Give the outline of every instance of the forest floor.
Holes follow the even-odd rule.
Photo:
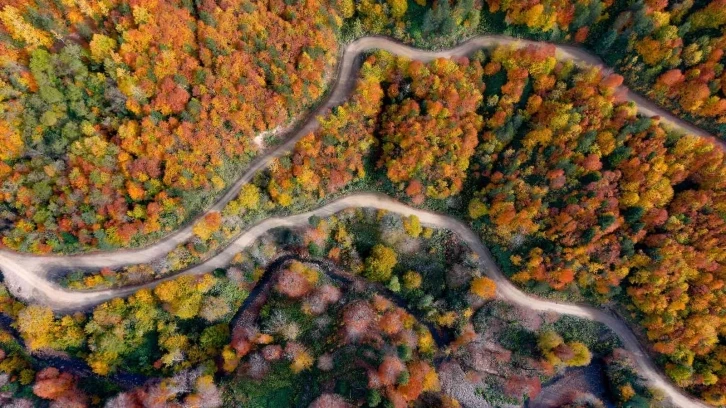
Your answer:
[[[607,400],[608,391],[603,376],[603,372],[605,368],[602,361],[595,360],[585,367],[569,368],[561,378],[557,378],[550,384],[543,388],[536,398],[530,401],[526,408],[544,408],[559,407],[567,404],[571,399],[573,393],[588,393],[593,395],[605,403],[606,408],[613,408],[616,406]]]

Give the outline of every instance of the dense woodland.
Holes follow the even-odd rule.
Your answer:
[[[724,292],[726,189],[724,151],[713,142],[675,133],[653,119],[638,117],[617,87],[624,81],[687,119],[723,135],[726,116],[726,75],[723,70],[726,5],[721,1],[582,1],[382,2],[115,1],[69,1],[0,1],[0,195],[0,233],[5,248],[40,253],[104,249],[139,244],[177,227],[211,201],[260,149],[254,136],[289,125],[322,97],[337,56],[338,40],[373,33],[388,34],[423,46],[443,46],[478,32],[502,32],[541,39],[582,43],[601,56],[623,76],[555,60],[553,47],[495,49],[457,60],[439,60],[425,64],[377,52],[366,58],[354,95],[321,120],[321,129],[300,140],[294,151],[260,174],[222,213],[210,213],[196,223],[194,240],[173,251],[160,272],[141,265],[131,271],[105,271],[82,282],[86,286],[145,281],[159,273],[177,271],[213,253],[256,216],[295,211],[352,190],[372,189],[467,219],[513,281],[536,293],[615,306],[640,326],[669,377],[713,405],[726,405]],[[219,368],[208,362],[222,356],[247,368],[252,357],[232,347],[231,318],[263,271],[256,266],[242,270],[243,283],[222,276],[184,277],[97,307],[90,315],[55,316],[47,309],[19,304],[6,297],[2,304],[30,350],[56,349],[86,360],[92,371],[107,376],[122,367],[137,367],[140,375],[159,371],[169,377],[118,397],[138,400],[159,391],[167,401],[199,398],[215,401],[220,391],[209,383]],[[381,292],[410,292],[422,271],[395,270],[398,258],[390,246],[380,243],[369,246],[371,256],[345,265],[348,271],[375,283]],[[72,374],[32,369],[31,357],[15,346],[14,358],[0,362],[0,369],[20,384],[63,384],[64,392],[37,391],[6,383],[20,397],[78,398]],[[547,333],[537,351],[544,360],[575,358],[571,342]],[[465,308],[415,321],[464,334]],[[332,319],[344,320],[346,308],[374,300],[356,293],[331,309]],[[618,377],[624,404],[637,395],[652,398],[639,384]],[[310,254],[341,262],[334,249],[312,239],[304,247]],[[377,392],[395,404],[401,384],[397,378]],[[617,352],[610,357],[613,378],[626,371]],[[372,321],[388,311],[405,317],[406,310],[369,307]],[[294,302],[301,300],[278,287],[271,301]],[[470,290],[490,298],[493,287],[481,280]],[[408,220],[400,222],[407,234],[419,229]],[[393,346],[383,337],[374,355]],[[10,329],[1,343],[15,344]]]
[[[281,2],[224,2],[160,1],[39,2],[0,1],[0,37],[2,108],[0,123],[2,202],[0,206],[0,228],[6,248],[40,253],[126,246],[172,230],[212,199],[261,148],[252,140],[258,133],[280,129],[307,111],[323,94],[337,56],[337,29],[341,20],[329,6],[315,1],[288,4]]]
[[[724,73],[724,50],[726,46],[726,4],[721,0],[683,1],[653,0],[587,0],[571,1],[549,0],[541,1],[485,0],[480,3],[473,1],[434,2],[434,7],[428,9],[423,1],[377,3],[373,1],[361,1],[344,31],[353,37],[369,32],[385,34],[426,47],[446,46],[477,33],[502,33],[547,41],[580,44],[595,53],[627,79],[628,85],[660,103],[677,114],[713,131],[721,137],[726,136],[726,77]]]
[[[628,84],[677,113],[722,136],[726,112],[726,77],[723,73],[725,6],[721,1],[653,1],[599,0],[530,2],[492,0],[440,2],[394,0],[281,2],[219,1],[20,1],[0,1],[0,85],[2,89],[0,128],[2,201],[0,205],[0,232],[5,248],[38,253],[69,252],[145,244],[178,227],[205,207],[261,149],[264,141],[302,115],[323,96],[338,55],[338,39],[350,40],[370,33],[389,35],[424,47],[442,47],[478,33],[505,33],[545,40],[580,43],[598,54],[626,78]],[[477,126],[457,129],[470,135],[460,147],[465,157]],[[443,132],[448,125],[428,123]]]
[[[485,401],[515,405],[537,397],[559,373],[567,376],[568,368],[604,365],[612,401],[652,404],[660,398],[643,383],[614,335],[595,323],[552,315],[542,315],[493,299],[495,287],[481,272],[474,255],[451,232],[420,227],[417,219],[369,209],[350,209],[325,219],[311,218],[308,226],[274,230],[235,257],[230,266],[207,275],[179,277],[128,297],[103,303],[88,313],[55,316],[47,309],[14,301],[2,288],[2,313],[16,318],[18,330],[0,331],[0,375],[3,403],[24,407],[49,401],[51,407],[83,407],[104,404],[108,407],[223,406],[268,407],[292,406],[337,407],[475,406]],[[563,394],[560,401],[577,405],[587,401],[600,407],[599,397],[584,389]],[[50,349],[61,356],[56,361],[42,358]],[[295,259],[277,263],[280,254],[294,254]],[[68,369],[53,368],[62,362]]]
[[[504,48],[459,61],[440,60],[426,65],[378,52],[365,62],[358,88],[350,102],[333,112],[320,131],[301,141],[293,152],[256,180],[260,191],[267,191],[269,199],[283,207],[315,202],[334,192],[371,188],[467,217],[492,249],[503,269],[516,282],[536,290],[564,291],[568,296],[597,302],[624,304],[643,327],[656,352],[667,356],[666,371],[678,384],[689,387],[715,404],[723,404],[721,388],[726,382],[721,366],[719,337],[723,332],[723,238],[724,152],[711,141],[669,132],[652,119],[636,117],[633,105],[622,102],[616,88],[623,78],[594,69],[582,70],[555,60],[552,47],[517,49]],[[453,143],[436,143],[443,138],[436,129],[443,122],[458,139]],[[467,139],[467,128],[478,132],[478,139]],[[410,157],[418,158],[407,167],[399,164]],[[430,130],[421,133],[408,130],[425,127]]]
[[[351,190],[372,189],[467,218],[491,248],[501,267],[514,281],[540,293],[559,292],[572,299],[622,305],[643,328],[655,352],[667,357],[662,363],[670,377],[717,405],[723,403],[726,374],[722,368],[720,339],[725,327],[723,318],[722,201],[724,186],[724,152],[711,141],[669,132],[652,119],[637,117],[633,105],[623,102],[617,88],[623,77],[556,61],[552,47],[518,49],[502,48],[467,59],[436,61],[424,64],[376,52],[362,65],[361,78],[351,99],[322,119],[322,129],[302,139],[291,153],[257,176],[222,213],[199,222],[197,238],[172,252],[164,264],[173,270],[177,261],[215,251],[228,233],[246,225],[248,212],[268,214],[296,211]],[[105,281],[98,275],[85,283],[90,286]]]
[[[533,35],[538,38],[581,43],[602,57],[605,63],[617,69],[627,80],[629,85],[678,114],[724,137],[726,133],[726,77],[723,72],[726,18],[726,4],[722,1],[670,1],[664,0],[626,1],[613,0],[605,1],[592,0],[577,2],[526,2],[486,0],[490,12],[495,12],[489,21],[493,30],[502,29],[501,24],[515,24],[519,26],[507,28],[526,36]],[[500,21],[502,12],[506,16]]]

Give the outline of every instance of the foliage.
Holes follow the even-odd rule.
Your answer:
[[[673,134],[655,120],[639,117],[618,90],[624,79],[683,116],[722,132],[726,109],[723,64],[724,1],[638,2],[625,8],[621,2],[519,2],[487,0],[481,14],[475,2],[421,2],[343,1],[336,2],[274,3],[162,1],[130,5],[125,2],[12,2],[0,10],[2,114],[0,120],[1,232],[5,247],[41,253],[128,246],[178,226],[232,178],[226,163],[244,163],[254,156],[253,135],[284,125],[321,97],[334,54],[335,33],[344,16],[346,33],[389,33],[420,44],[439,45],[475,31],[482,15],[486,26],[542,38],[581,41],[615,64],[622,76],[557,61],[553,47],[500,48],[455,61],[439,59],[424,64],[378,52],[366,58],[352,98],[321,119],[321,126],[243,190],[222,214],[212,213],[195,226],[196,242],[176,249],[170,258],[177,270],[233,233],[223,228],[248,211],[296,208],[362,185],[393,193],[417,205],[448,206],[469,214],[472,224],[491,245],[519,285],[581,294],[596,302],[623,301],[642,325],[671,378],[717,405],[724,402],[723,306],[724,154],[711,141]],[[97,373],[111,372],[126,360],[152,362],[171,373],[212,357],[225,337],[219,325],[242,298],[208,280],[182,279],[96,307],[92,317],[54,315],[47,309],[4,302],[31,349],[60,349],[86,356]],[[441,277],[438,262],[411,266],[396,250],[415,248],[423,235],[412,218],[398,225],[382,217],[381,243],[371,243],[340,225],[302,237],[307,247],[332,259],[344,259],[351,270],[397,288],[441,326],[462,328],[456,312],[465,311],[460,288],[489,296],[494,291],[463,268]],[[584,343],[543,334],[541,351],[552,363],[583,364],[591,358]],[[305,302],[308,313],[318,310],[310,296],[324,297],[316,283],[297,270],[277,282],[278,293]],[[390,359],[379,379],[389,386],[407,386],[415,377],[406,366],[407,382],[400,365]],[[370,305],[347,310],[367,319],[346,328],[360,337],[379,313]],[[638,401],[644,394],[631,380],[620,384],[622,399]],[[395,315],[384,318],[383,333],[400,331]],[[432,335],[420,334],[417,348],[425,352],[433,348]],[[228,346],[225,365],[229,368],[236,358]],[[303,357],[299,373],[309,372],[309,360]],[[452,310],[432,311],[441,303]]]
[[[4,191],[0,207],[0,234],[4,245],[12,249],[39,253],[64,252],[134,245],[174,229],[205,206],[260,149],[252,141],[257,134],[278,129],[296,118],[322,96],[336,56],[336,34],[341,22],[333,5],[317,1],[280,5],[264,2],[235,2],[163,0],[144,4],[117,0],[98,2],[61,2],[45,0],[37,2],[0,3],[0,88],[3,108],[0,117],[0,185]],[[248,209],[257,205],[253,191],[245,188],[239,204]]]
[[[365,267],[365,271],[366,277],[372,280],[385,282],[389,280],[394,267],[397,261],[397,256],[394,250],[383,245],[379,244],[372,248],[371,254],[366,258]]]
[[[115,372],[121,365],[145,372],[161,370],[165,372],[176,372],[202,362],[219,354],[229,337],[227,323],[232,316],[229,312],[239,306],[246,295],[242,289],[230,281],[207,274],[197,277],[188,275],[161,283],[152,291],[142,289],[126,299],[117,298],[97,306],[90,317],[68,315],[57,317],[48,309],[31,305],[20,311],[18,319],[19,330],[28,345],[34,349],[50,349],[71,351],[84,358],[96,374],[105,375]],[[224,313],[213,314],[205,309],[204,304],[216,304]],[[210,325],[210,321],[221,321],[225,324]]]
[[[479,277],[473,279],[471,285],[470,291],[474,294],[481,298],[486,300],[494,298],[496,295],[496,283],[491,279],[487,277]]]
[[[203,241],[207,241],[211,238],[212,234],[219,230],[222,221],[220,212],[209,212],[194,226],[193,231],[196,236]]]
[[[517,284],[576,294],[598,302],[625,301],[648,332],[656,351],[668,356],[669,372],[679,377],[682,383],[704,388],[704,393],[717,393],[720,386],[709,378],[719,377],[721,288],[722,250],[724,153],[709,140],[670,133],[655,120],[639,117],[631,104],[622,103],[615,88],[622,79],[593,68],[579,69],[555,59],[554,48],[548,47],[500,48],[461,63],[462,69],[480,73],[482,79],[468,78],[483,87],[485,98],[476,114],[483,120],[477,145],[462,176],[471,188],[453,196],[467,204],[473,227],[496,249],[498,257]],[[376,141],[378,123],[403,102],[396,99],[396,87],[406,89],[400,79],[430,69],[381,52],[367,58],[351,102],[366,108],[355,116],[340,108],[322,120],[322,130],[300,140],[294,151],[254,181],[265,200],[279,201],[284,194],[297,209],[334,193],[364,186],[379,188],[415,203],[430,205],[433,200],[426,201],[423,174],[407,185],[396,185],[386,171],[365,171],[376,151],[385,152],[384,145]],[[303,239],[306,246],[335,259],[345,259],[350,269],[386,283],[396,274],[404,295],[414,298],[423,310],[431,310],[435,295],[424,296],[442,280],[418,265],[402,265],[399,272],[394,265],[408,262],[401,256],[388,268],[371,268],[376,258],[365,259],[378,242],[374,229],[352,231],[346,226],[336,226],[329,231],[320,228]],[[386,247],[416,245],[401,227],[404,223],[383,215],[380,220]],[[412,269],[422,275],[422,292],[406,289],[403,273]],[[448,310],[431,315],[438,325],[457,325]],[[332,137],[325,123],[334,123],[333,129],[364,129],[363,133],[336,131]],[[346,169],[336,185],[327,184],[336,169]],[[408,151],[394,149],[397,156],[406,157]],[[306,179],[321,181],[318,185],[299,182]],[[330,235],[335,245],[327,246],[325,237]],[[355,242],[359,251],[348,251]]]
[[[389,98],[394,98],[398,103],[386,105],[383,112],[383,122],[379,131],[382,144],[382,153],[377,165],[383,167],[392,183],[407,183],[410,192],[413,179],[421,183],[422,193],[432,198],[443,199],[460,192],[470,160],[478,143],[477,134],[482,125],[482,118],[475,112],[482,100],[481,66],[477,63],[469,64],[467,60],[458,61],[439,59],[426,66],[419,62],[411,62],[409,66],[399,71],[405,73],[389,86],[386,93]]]

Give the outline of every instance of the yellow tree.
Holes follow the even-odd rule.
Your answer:
[[[90,44],[89,43],[92,58],[97,62],[102,62],[105,58],[109,56],[113,53],[115,49],[117,44],[115,40],[109,37],[102,34],[94,34]]]
[[[483,299],[493,299],[496,295],[496,283],[491,279],[487,277],[478,277],[473,279],[471,284],[470,291],[474,294],[478,296]]]
[[[248,183],[243,186],[239,194],[238,199],[239,203],[242,208],[250,210],[254,210],[258,208],[260,197],[260,193],[258,188],[253,184]]]
[[[468,210],[469,216],[473,219],[477,219],[487,214],[488,214],[488,209],[486,205],[481,200],[477,198],[473,198],[470,202],[468,206]]]
[[[370,255],[365,262],[365,269],[366,277],[372,280],[377,281],[384,282],[390,279],[393,269],[397,262],[397,256],[394,250],[378,243],[373,248]]]
[[[404,287],[409,290],[417,289],[421,286],[422,282],[422,276],[418,273],[414,271],[409,271],[404,274],[403,279]]]
[[[312,366],[314,362],[314,358],[308,351],[303,349],[294,354],[293,360],[290,366],[291,370],[296,374],[308,369]]]
[[[51,37],[45,32],[36,28],[31,24],[25,21],[17,8],[6,4],[0,12],[0,20],[8,31],[13,39],[23,41],[30,51],[38,47],[43,47],[50,48],[53,42]]]
[[[50,308],[36,305],[31,305],[19,312],[17,322],[20,332],[31,350],[36,350],[51,347],[54,341],[53,328],[55,325],[53,313]]]
[[[407,0],[387,0],[390,7],[391,13],[394,18],[399,19],[404,16],[407,10]]]
[[[422,231],[422,227],[419,219],[415,214],[410,216],[403,219],[403,226],[405,231],[412,237],[416,238],[420,235]]]
[[[206,214],[203,219],[196,224],[193,228],[193,233],[203,241],[207,241],[211,237],[214,232],[218,231],[221,226],[222,219],[221,218],[221,214],[218,212],[211,212]]]
[[[580,342],[573,342],[568,344],[574,354],[574,356],[565,363],[569,366],[586,366],[590,364],[591,358],[591,354],[586,345]]]
[[[154,289],[154,293],[165,305],[170,312],[180,318],[187,319],[197,316],[201,307],[203,296],[206,288],[204,282],[198,282],[196,277],[186,275],[176,279],[164,282],[159,285]],[[208,279],[203,277],[202,280]]]

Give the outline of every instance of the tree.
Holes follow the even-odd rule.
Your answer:
[[[51,367],[47,367],[37,373],[35,379],[35,383],[33,386],[33,393],[41,398],[54,401],[54,406],[77,407],[79,408],[88,406],[88,398],[77,386],[75,377],[69,373],[61,372],[55,368]]]
[[[92,58],[97,62],[101,62],[111,54],[116,48],[117,43],[114,39],[102,34],[94,34],[90,44],[89,43]]]
[[[260,193],[258,188],[253,184],[248,183],[243,186],[240,191],[238,198],[238,200],[242,208],[249,210],[256,210],[259,204],[260,198]]]
[[[0,153],[0,161],[8,161],[19,157],[23,150],[24,144],[20,134],[17,130],[13,129],[12,125],[0,119],[0,145],[4,146],[4,148]],[[9,169],[3,169],[0,173],[0,177],[12,170]],[[3,167],[8,166],[3,163]]]
[[[422,278],[420,274],[414,271],[407,271],[403,276],[403,281],[404,287],[408,290],[412,290],[417,289],[421,286]]]
[[[380,384],[386,386],[395,384],[401,374],[406,371],[406,367],[398,357],[390,355],[386,355],[377,370],[377,376]]]
[[[346,19],[353,17],[355,10],[355,3],[351,0],[338,0],[338,8],[342,17]]]
[[[548,352],[551,350],[564,343],[564,341],[560,335],[554,331],[549,330],[541,333],[538,338],[537,344],[539,349],[544,353]]]
[[[36,305],[31,305],[20,311],[17,320],[19,329],[25,339],[26,343],[31,350],[37,350],[50,347],[53,345],[55,339],[53,335],[54,330],[52,329],[55,325],[53,313],[50,308]]]
[[[67,393],[75,386],[71,375],[66,373],[62,374],[55,368],[49,367],[39,371],[36,375],[36,382],[33,388],[33,392],[38,396],[45,399],[55,400]]]
[[[200,337],[199,345],[211,355],[216,355],[218,351],[222,349],[224,345],[228,343],[230,338],[230,333],[228,325],[224,324],[220,324],[208,327],[203,330]]]
[[[671,364],[666,365],[666,372],[670,378],[678,384],[686,384],[690,383],[691,377],[693,374],[693,369],[685,365]]]
[[[488,209],[486,205],[482,201],[477,198],[473,198],[469,203],[468,208],[468,213],[470,217],[475,220],[483,216],[488,214]]]
[[[204,285],[198,285],[198,283],[203,283],[203,281],[199,281],[197,277],[186,275],[179,278],[163,282],[156,287],[153,292],[159,299],[167,305],[172,314],[182,319],[189,319],[198,315],[203,301],[203,289]],[[200,280],[206,278],[199,278]]]
[[[209,322],[215,322],[221,319],[225,316],[231,311],[228,302],[224,299],[220,297],[211,296],[207,297],[201,308],[199,312],[199,316],[203,318]]]
[[[394,18],[399,19],[405,15],[407,8],[408,3],[404,0],[386,0],[391,8],[391,13]]]
[[[19,10],[11,5],[5,5],[0,13],[0,20],[4,25],[14,39],[24,42],[29,49],[31,50],[37,47],[44,47],[49,48],[52,43],[51,36],[47,33],[34,27],[24,19]]]
[[[574,354],[572,358],[564,362],[569,366],[586,366],[590,364],[591,358],[591,354],[586,345],[580,342],[570,342],[569,346]]]
[[[403,322],[402,324],[401,314],[394,311],[388,311],[381,317],[378,323],[381,330],[388,335],[391,336],[398,334],[403,328]]]
[[[368,302],[360,301],[347,306],[343,313],[343,319],[342,319],[345,330],[347,341],[356,341],[366,334],[375,317],[375,313]]]
[[[483,299],[488,300],[493,299],[496,295],[496,283],[491,279],[487,277],[477,277],[472,280],[470,290],[472,293]]]
[[[309,407],[310,408],[349,408],[353,406],[349,404],[339,395],[335,394],[323,394],[313,401]]]
[[[420,222],[419,218],[415,215],[410,216],[403,219],[403,226],[406,233],[412,237],[417,238],[421,233],[423,229]]]
[[[293,373],[299,373],[310,368],[314,364],[314,359],[307,350],[301,350],[294,354],[292,363],[291,363],[290,367]]]
[[[220,229],[222,222],[222,218],[220,212],[208,212],[198,223],[194,225],[193,230],[194,234],[203,241],[208,241],[214,233]]]
[[[372,249],[370,255],[366,258],[365,265],[365,273],[366,277],[374,281],[382,282],[386,282],[390,279],[393,269],[397,262],[397,256],[394,250],[381,244],[376,244]]]
[[[289,267],[282,271],[277,281],[276,288],[277,291],[291,298],[299,298],[311,292],[317,279],[314,271],[299,262],[295,261]]]

